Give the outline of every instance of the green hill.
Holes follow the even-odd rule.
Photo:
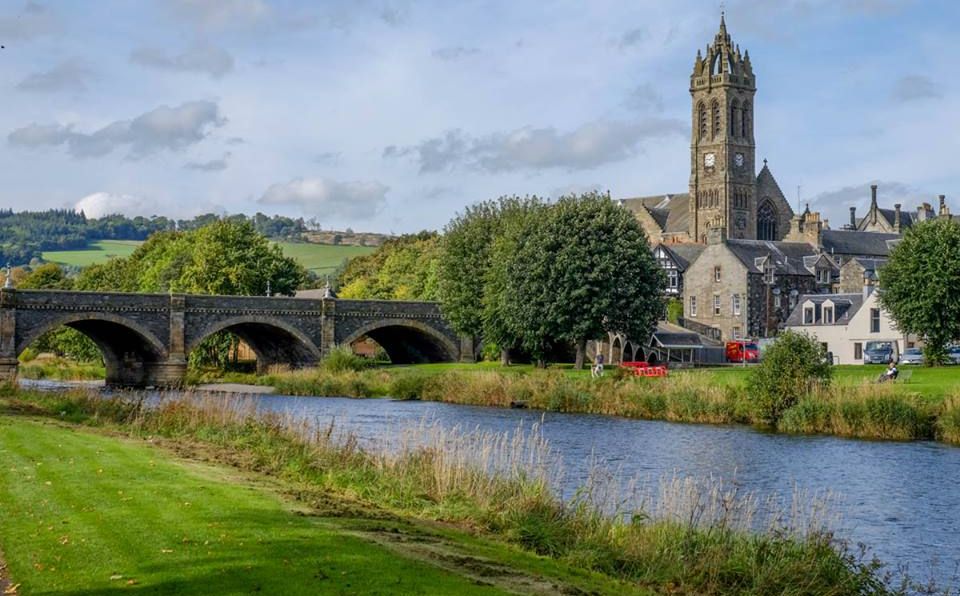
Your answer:
[[[298,260],[304,267],[318,275],[332,274],[344,260],[357,256],[365,255],[374,251],[375,247],[315,244],[282,241],[278,242],[285,254]],[[42,258],[47,261],[69,266],[84,267],[105,261],[113,257],[127,257],[142,243],[139,241],[114,240],[93,241],[88,249],[42,252]]]

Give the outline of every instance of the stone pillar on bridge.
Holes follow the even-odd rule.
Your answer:
[[[332,297],[326,297],[322,299],[321,344],[319,347],[321,351],[321,357],[326,357],[336,346],[336,299]]]
[[[10,382],[15,381],[17,375],[18,361],[16,350],[16,290],[12,288],[1,288],[0,293],[0,382]]]
[[[187,355],[185,349],[185,297],[181,295],[170,295],[168,312],[169,316],[169,340],[166,360],[149,364],[145,373],[145,382],[146,386],[169,387],[178,387],[184,384],[187,368]]]

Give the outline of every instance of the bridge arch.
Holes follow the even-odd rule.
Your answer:
[[[258,372],[266,372],[271,365],[287,365],[293,368],[300,368],[316,364],[321,359],[321,351],[308,336],[295,327],[281,320],[267,316],[248,315],[230,318],[210,324],[190,339],[186,346],[187,355],[205,339],[221,331],[230,331],[246,343],[256,355]]]
[[[374,340],[386,351],[393,363],[402,364],[429,362],[454,362],[458,360],[459,349],[454,341],[430,325],[418,320],[394,318],[372,321],[356,329],[339,343],[348,346],[365,336]]]
[[[105,312],[83,312],[63,315],[52,319],[32,329],[17,341],[15,351],[18,356],[44,334],[63,326],[72,328],[91,339],[98,347],[102,355],[106,370],[106,383],[113,385],[143,385],[152,377],[153,369],[167,359],[168,351],[164,343],[152,332],[137,322],[125,317]]]

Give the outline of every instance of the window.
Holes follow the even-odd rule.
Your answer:
[[[732,294],[732,305],[733,315],[738,316],[741,314],[740,294]]]
[[[746,138],[749,136],[750,129],[749,124],[749,107],[750,107],[748,103],[744,103],[741,113],[741,137]]]
[[[719,266],[715,266],[714,269],[714,278],[715,282],[720,282],[721,280],[721,267]]]
[[[740,339],[741,337],[741,328],[738,326],[734,326],[732,329],[732,335],[733,339]]]
[[[679,286],[679,275],[677,270],[673,269],[667,270],[668,287],[671,289],[677,289]]]
[[[779,294],[775,294],[773,299],[774,307],[778,309],[781,308],[781,295]]]
[[[823,324],[834,324],[834,308],[831,306],[823,306]]]
[[[764,281],[769,284],[773,284],[775,281],[775,275],[773,266],[771,264],[767,264],[764,268]]]
[[[872,308],[870,311],[870,333],[880,333],[880,309],[876,308]]]
[[[769,199],[765,199],[761,204],[757,212],[757,240],[773,241],[777,241],[777,213]]]
[[[713,138],[716,139],[720,137],[722,129],[721,126],[721,111],[720,107],[719,102],[715,100],[712,105],[713,117]]]
[[[731,107],[730,120],[729,124],[730,134],[731,137],[735,137],[739,136],[740,123],[739,119],[740,113],[739,104],[735,99]]]
[[[701,102],[698,107],[699,133],[699,139],[702,140],[706,139],[708,130],[707,113],[706,106]]]
[[[821,284],[829,284],[831,280],[830,269],[818,269],[817,272],[818,282]]]
[[[689,301],[689,311],[690,309],[689,317],[697,317],[697,296],[690,296]]]
[[[857,360],[862,360],[863,356],[863,347],[861,342],[854,342],[854,358]]]
[[[721,313],[721,300],[719,295],[714,295],[713,300],[713,308],[714,316],[719,316]]]
[[[803,325],[810,325],[814,324],[814,307],[805,307],[803,311]]]

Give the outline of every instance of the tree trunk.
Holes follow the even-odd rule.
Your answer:
[[[546,367],[546,363],[544,359],[542,358],[537,358],[535,362],[535,367],[538,369],[545,369]]]
[[[505,367],[510,365],[510,352],[508,348],[503,348],[500,352],[500,360],[501,366]]]
[[[586,339],[578,339],[576,342],[575,370],[582,370],[584,366],[586,354]]]

